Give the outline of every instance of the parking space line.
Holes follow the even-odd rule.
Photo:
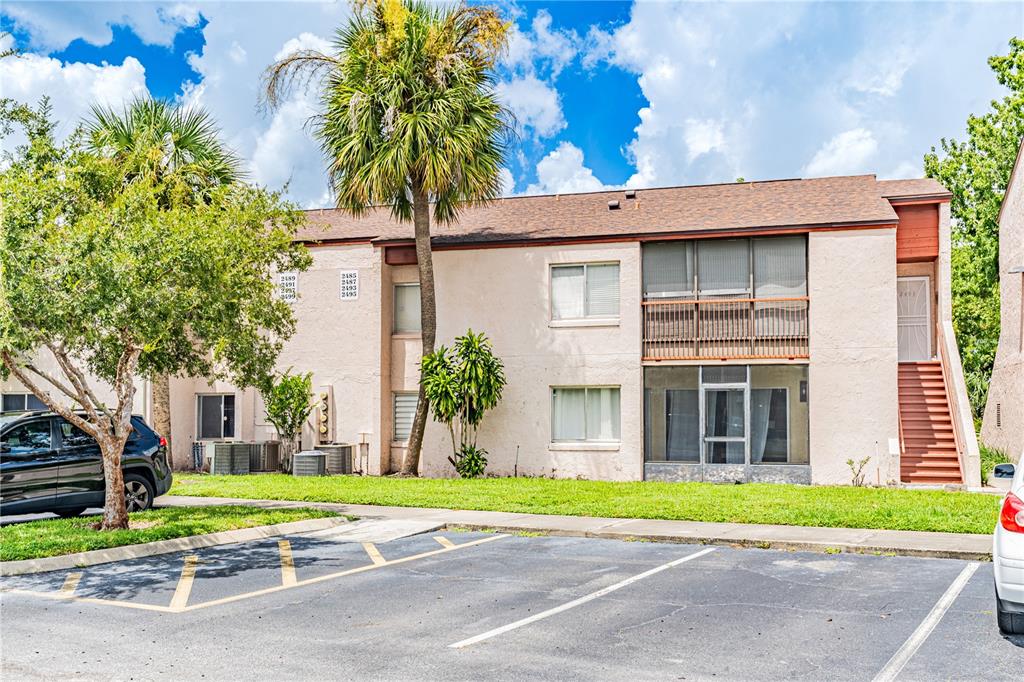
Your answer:
[[[184,558],[184,563],[181,574],[170,604],[170,609],[183,609],[187,604],[191,592],[196,570],[196,565],[198,561],[198,556],[194,555],[189,555]]]
[[[387,562],[373,543],[365,542],[361,545],[375,565],[383,565]]]
[[[35,597],[54,600],[67,601],[115,606],[126,608],[163,612],[179,612],[179,610],[164,606],[88,597],[79,597],[72,594],[66,594],[61,591],[44,592],[20,589],[8,589],[1,592],[5,594],[11,594]]]
[[[69,597],[73,595],[82,577],[82,573],[78,572],[76,573],[69,573],[66,577],[61,589],[61,594]]]
[[[497,636],[549,617],[586,603],[663,571],[713,552],[716,548],[710,547],[661,565],[569,602],[506,625],[460,641],[450,645],[449,648],[463,648]]]
[[[281,565],[282,585],[287,586],[293,586],[297,583],[295,568],[290,543],[286,538],[278,541]]]
[[[874,682],[890,682],[895,679],[909,661],[933,631],[978,568],[980,564],[971,562],[967,565],[948,588],[921,623],[901,647],[890,659],[885,666],[874,678]]]
[[[444,547],[451,548],[455,546],[450,540],[442,536],[434,536],[434,540],[436,541]]]

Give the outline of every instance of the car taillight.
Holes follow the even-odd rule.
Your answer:
[[[1003,528],[1009,531],[1014,532],[1024,533],[1024,501],[1012,493],[1009,493],[1006,497],[1000,515],[1000,521]]]
[[[167,445],[167,440],[165,437],[161,436],[159,438],[159,446],[162,447],[166,447]]]

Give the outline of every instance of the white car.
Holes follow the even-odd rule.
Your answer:
[[[1024,634],[1024,458],[1015,466],[1011,464],[1000,464],[995,467],[994,474],[997,483],[1004,483],[1009,479],[1013,479],[1003,502],[999,519],[994,532],[993,553],[998,625],[1001,631],[1008,634]]]

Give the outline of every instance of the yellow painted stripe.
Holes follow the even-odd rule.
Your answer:
[[[196,565],[198,561],[198,556],[194,555],[190,555],[185,557],[181,575],[170,604],[169,608],[176,610],[180,610],[186,607],[192,588],[196,570]]]
[[[294,586],[297,582],[295,568],[290,543],[287,539],[278,541],[281,562],[282,586]]]
[[[370,564],[347,570],[299,581],[294,587],[299,587],[331,580],[346,576],[379,569],[473,546],[501,539],[510,536],[502,534],[498,534],[466,543],[462,543],[451,548],[444,548],[402,558],[388,561],[383,564]],[[277,586],[188,606],[183,611],[191,611],[243,600],[277,592],[287,589],[294,589],[291,587]]]
[[[106,605],[134,609],[162,612],[181,612],[166,606],[154,605],[96,598],[77,597],[73,595],[66,595],[61,592],[42,592],[18,589],[3,590],[4,593],[58,600],[66,600],[76,602]]]
[[[383,565],[387,562],[373,543],[365,542],[361,544],[375,565]]]
[[[73,595],[81,579],[83,574],[79,572],[80,573],[69,573],[66,577],[60,591],[62,596],[69,597]]]
[[[453,548],[456,546],[450,540],[442,536],[434,536],[434,540],[446,548]]]

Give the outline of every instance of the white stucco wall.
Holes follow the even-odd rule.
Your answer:
[[[312,247],[313,263],[311,269],[298,275],[298,302],[293,304],[297,323],[295,335],[286,342],[278,361],[279,371],[290,369],[295,373],[311,372],[314,393],[326,386],[331,386],[334,399],[334,438],[336,442],[359,443],[362,436],[370,444],[369,459],[370,473],[381,473],[381,451],[379,440],[381,373],[381,251],[367,244]],[[226,382],[208,383],[202,379],[180,378],[172,381],[172,417],[175,461],[184,462],[196,437],[196,395],[200,393],[234,393],[236,397],[236,440],[274,440],[276,431],[266,421],[261,399],[253,388],[241,392]],[[359,274],[359,294],[357,300],[340,300],[340,274],[342,270],[357,270]],[[303,448],[314,446],[314,434],[311,424],[303,433]]]
[[[636,481],[642,477],[642,371],[640,361],[640,248],[638,243],[436,251],[434,257],[438,304],[438,343],[448,345],[468,328],[487,334],[505,365],[508,382],[501,404],[484,418],[478,444],[489,451],[488,472],[499,475],[535,475]],[[589,262],[618,262],[620,266],[620,316],[618,324],[599,326],[561,326],[550,322],[550,265]],[[551,443],[551,386],[620,386],[621,443],[613,448]],[[443,425],[431,422],[426,433],[421,468],[427,476],[450,476],[455,474],[447,459],[451,441]],[[411,390],[416,387],[419,344],[414,338],[393,341],[392,390]],[[398,279],[408,281],[408,268],[394,268]],[[393,452],[395,466],[402,453],[397,448]]]
[[[890,456],[890,439],[898,439],[897,335],[895,228],[811,233],[809,237],[810,355],[809,375],[810,457],[813,483],[850,484],[851,474],[845,460],[872,457],[866,471],[866,482],[876,483],[898,478],[898,459]]]
[[[86,371],[84,363],[76,365],[85,372],[87,383],[99,400],[109,405],[116,405],[116,397],[111,385]],[[35,353],[34,362],[41,370],[50,374],[59,380],[69,383],[53,355],[47,349],[43,348]],[[149,421],[148,396],[149,398],[148,382],[138,377],[135,382],[136,391],[133,401],[133,413],[141,415]],[[6,380],[0,379],[0,395],[8,393],[30,393],[13,375]],[[44,380],[32,375],[32,379],[53,398],[66,405],[73,405],[72,401]]]
[[[1024,160],[1018,159],[1012,183],[1005,196],[1001,216],[999,239],[1000,259],[999,272],[1000,276],[1001,330],[981,433],[981,441],[989,446],[1001,449],[1015,460],[1024,456],[1024,351],[1022,316],[1024,312],[1024,273],[1009,273],[1010,269],[1024,265]],[[997,408],[999,416],[997,425]]]

